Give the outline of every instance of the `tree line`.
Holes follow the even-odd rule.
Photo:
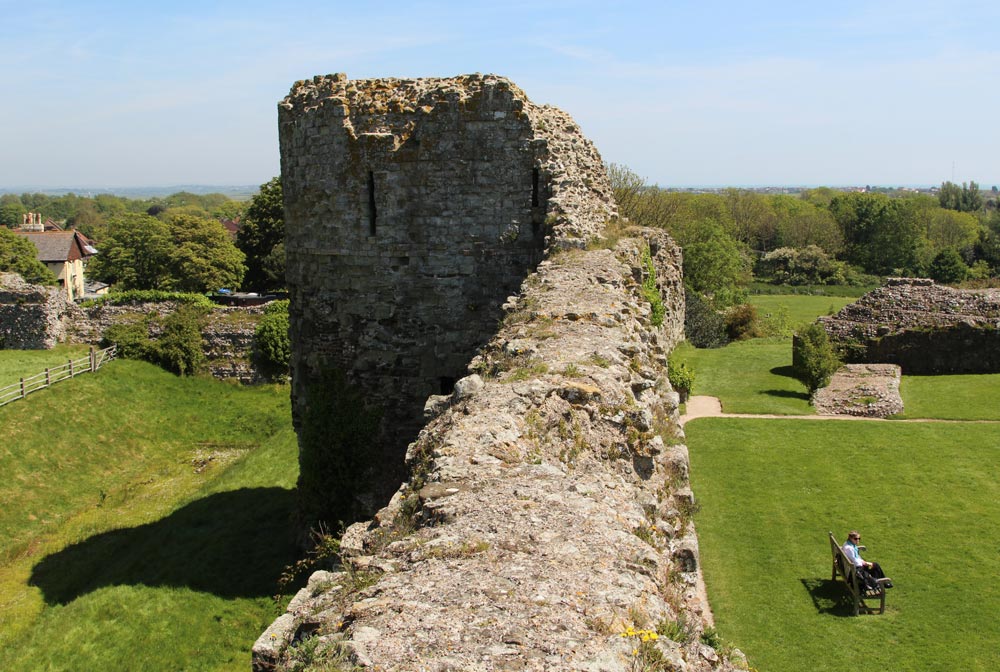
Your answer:
[[[875,286],[881,277],[891,275],[931,277],[942,283],[958,283],[969,280],[995,284],[1000,274],[1000,213],[996,189],[984,196],[976,182],[964,184],[943,183],[936,197],[912,192],[844,192],[825,187],[807,190],[797,196],[765,194],[733,188],[716,193],[671,192],[651,185],[627,167],[612,164],[607,167],[621,216],[636,224],[665,228],[683,249],[687,303],[686,328],[688,340],[699,346],[717,346],[729,339],[745,337],[764,329],[746,300],[748,286],[753,280],[788,285],[838,285]]]
[[[200,195],[182,191],[163,198],[131,199],[108,194],[86,197],[70,193],[59,197],[40,193],[0,195],[0,269],[19,272],[32,282],[51,282],[55,279],[35,259],[34,246],[7,230],[20,226],[24,213],[41,213],[43,220],[51,219],[66,229],[76,229],[94,241],[99,253],[88,262],[87,277],[112,284],[117,290],[166,290],[204,293],[224,288],[261,292],[284,288],[284,230],[281,183],[277,176],[261,186],[259,192],[248,201],[235,201],[222,194]],[[239,224],[235,241],[221,223],[227,220]]]
[[[621,214],[635,223],[666,228],[685,251],[685,275],[690,288],[728,304],[728,296],[755,277],[787,284],[866,284],[874,281],[873,276],[902,275],[931,276],[942,282],[1000,277],[1000,215],[995,191],[986,199],[975,182],[959,186],[949,182],[943,183],[937,197],[910,192],[898,197],[872,192],[842,192],[827,188],[808,189],[798,196],[762,194],[735,188],[719,193],[698,194],[670,192],[650,185],[628,168],[612,164],[608,169]],[[942,259],[960,262],[953,266],[942,265]]]

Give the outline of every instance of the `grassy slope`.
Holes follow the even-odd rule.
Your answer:
[[[1000,488],[994,476],[1000,464],[1000,429],[990,425],[908,424],[702,419],[686,426],[692,458],[692,482],[701,504],[697,523],[710,600],[723,636],[738,643],[762,670],[993,670],[1000,664],[1000,594],[995,579],[1000,567],[995,545],[983,541],[1000,538]],[[849,618],[842,587],[830,584],[830,554],[825,532],[833,530],[840,539],[852,527],[860,528],[870,549],[866,555],[881,562],[897,585],[889,594],[886,616]]]
[[[179,379],[146,364],[122,361],[0,409],[0,423],[5,439],[0,455],[0,472],[11,476],[0,483],[0,669],[134,669],[247,670],[250,645],[276,613],[271,596],[281,569],[294,558],[288,532],[297,467],[295,438],[290,425],[287,388],[241,388],[209,380]]]
[[[2,350],[0,356],[0,388],[18,382],[21,377],[28,377],[44,372],[45,367],[51,368],[65,364],[71,359],[75,360],[86,356],[89,349],[87,346],[73,345],[60,345],[50,350]]]

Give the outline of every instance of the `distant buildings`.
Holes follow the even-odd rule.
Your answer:
[[[30,240],[36,247],[38,260],[45,264],[53,273],[65,290],[70,301],[81,299],[85,292],[85,272],[88,259],[98,253],[92,242],[86,236],[75,230],[65,231],[50,219],[43,223],[40,213],[26,213],[23,217],[20,229],[14,229],[14,233]]]

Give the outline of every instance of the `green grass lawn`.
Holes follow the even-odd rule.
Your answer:
[[[44,368],[51,368],[65,364],[70,360],[76,360],[86,356],[89,350],[88,346],[82,345],[59,345],[50,350],[0,350],[0,388],[16,383],[23,377],[27,377],[44,372]]]
[[[854,302],[855,298],[832,296],[788,295],[751,295],[748,300],[757,307],[759,315],[763,317],[769,314],[777,314],[783,310],[787,313],[789,326],[795,328],[802,324],[811,323],[819,316],[833,314],[848,304]]]
[[[809,403],[809,397],[804,385],[791,375],[791,338],[768,338],[735,342],[718,349],[698,349],[685,342],[676,348],[671,355],[671,360],[685,363],[694,370],[696,378],[692,394],[716,396],[721,400],[723,411],[731,413],[762,413],[788,415],[810,414],[814,412]]]
[[[902,376],[900,390],[904,403],[904,413],[897,417],[916,418],[938,418],[962,420],[1000,420],[1000,373],[971,375]]]
[[[708,593],[721,635],[745,651],[762,672],[813,670],[939,670],[988,671],[1000,667],[1000,557],[996,541],[1000,536],[1000,427],[974,424],[823,422],[783,420],[700,419],[686,425],[692,464],[692,485],[701,507],[696,520]],[[859,528],[869,549],[866,558],[880,561],[896,584],[888,594],[886,615],[851,617],[843,586],[833,584],[827,531],[833,531],[841,541],[850,528]]]
[[[0,670],[248,670],[252,643],[279,611],[272,599],[281,570],[295,558],[290,535],[298,452],[291,426],[287,387],[269,386],[246,388],[207,379],[178,378],[144,362],[116,361],[95,374],[80,377],[0,408],[0,471],[6,478],[0,480]]]
[[[788,415],[809,414],[813,413],[805,386],[791,375],[791,337],[772,337],[734,342],[722,348],[712,349],[698,349],[685,342],[675,349],[671,356],[674,361],[685,363],[693,369],[696,376],[693,394],[716,396],[721,400],[724,412],[734,413],[762,413]],[[756,306],[761,317],[783,314],[787,324],[792,326],[813,321],[817,317],[838,310],[854,299],[842,297],[799,295],[753,295],[750,300]]]

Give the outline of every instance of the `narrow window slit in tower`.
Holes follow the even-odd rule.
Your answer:
[[[376,235],[376,224],[377,214],[375,196],[375,189],[374,176],[372,171],[368,171],[367,181],[368,193],[369,234],[372,236]]]
[[[531,203],[532,207],[539,207],[539,168],[533,168],[532,173],[532,196]]]

